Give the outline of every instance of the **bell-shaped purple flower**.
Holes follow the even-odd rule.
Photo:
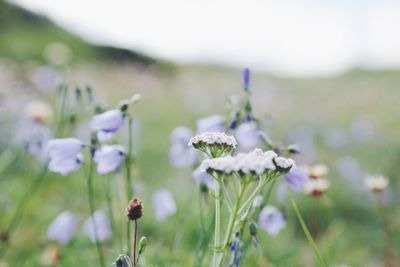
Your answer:
[[[295,165],[294,164],[288,173],[284,174],[284,177],[286,180],[291,189],[297,192],[299,192],[303,190],[304,186],[309,180],[309,174],[306,170],[301,168]]]
[[[153,206],[155,214],[155,218],[159,221],[163,221],[168,217],[175,214],[176,212],[176,204],[173,197],[172,193],[168,190],[164,189],[163,189],[156,191],[153,195]]]
[[[268,205],[269,206],[264,207],[261,212],[259,216],[259,224],[260,228],[264,230],[269,234],[273,236],[276,236],[280,231],[286,227],[286,219],[283,213],[280,212],[276,207]]]
[[[126,157],[125,149],[122,146],[118,145],[102,145],[100,149],[95,152],[94,156],[94,160],[97,164],[97,172],[100,174],[106,174],[108,173],[117,171],[122,163],[123,163]]]
[[[56,139],[50,140],[47,144],[49,155],[50,161],[48,166],[49,170],[64,175],[68,174],[79,169],[83,161],[82,148],[83,150],[83,143],[79,139],[75,138],[65,138],[63,139]]]
[[[124,115],[122,111],[118,109],[113,109],[97,115],[93,117],[89,124],[90,128],[95,131],[97,131],[97,137],[100,142],[111,140],[115,135],[118,130],[123,126],[124,120]]]
[[[247,122],[240,124],[235,133],[235,137],[238,143],[239,147],[242,151],[247,152],[251,151],[260,146],[260,141],[259,128],[256,122],[252,121],[251,122]]]
[[[83,234],[87,236],[93,243],[96,241],[96,236],[99,241],[104,241],[110,239],[112,235],[112,232],[110,223],[109,219],[107,215],[104,211],[100,210],[98,210],[94,212],[92,216],[87,219],[84,223],[82,229]],[[95,227],[94,229],[94,225],[95,223]]]
[[[192,172],[192,177],[194,181],[197,185],[204,184],[206,185],[209,190],[214,190],[214,189],[216,185],[214,177],[210,174],[206,172],[203,168],[199,167]]]
[[[57,216],[48,227],[47,235],[50,240],[54,240],[58,242],[58,243],[62,245],[66,245],[72,238],[75,232],[76,227],[78,222],[78,219],[76,215],[75,215],[70,211],[64,211]]]
[[[179,168],[187,167],[192,165],[196,162],[197,154],[195,150],[187,145],[190,139],[193,135],[193,132],[189,128],[183,127],[178,127],[174,129],[171,135],[171,145],[169,153],[169,159],[172,166]]]
[[[213,115],[208,117],[197,120],[196,125],[197,130],[197,134],[198,134],[206,132],[224,132],[225,130],[225,118],[219,115]]]
[[[246,91],[247,91],[250,85],[250,75],[251,77],[250,69],[248,68],[244,68],[243,71],[243,77],[242,75],[243,81],[243,86]]]

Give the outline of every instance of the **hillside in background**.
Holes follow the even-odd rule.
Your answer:
[[[45,17],[33,13],[6,1],[0,0],[0,58],[7,58],[19,61],[34,60],[41,62],[46,62],[46,58],[44,54],[46,47],[53,43],[61,43],[67,46],[71,52],[70,63],[86,61],[103,61],[132,62],[147,65],[159,63],[154,58],[128,50],[106,46],[102,46],[90,44],[78,37],[57,26]]]

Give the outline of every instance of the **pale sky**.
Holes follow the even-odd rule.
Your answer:
[[[378,69],[383,68],[400,68],[400,1],[390,0],[141,0],[13,0],[18,4],[47,16],[58,24],[92,42],[126,48],[144,52],[151,56],[158,57],[181,63],[213,63],[237,67],[247,66],[253,69],[286,76],[314,76],[333,75],[355,67]]]

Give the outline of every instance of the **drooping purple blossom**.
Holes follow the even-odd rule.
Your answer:
[[[96,236],[99,241],[104,241],[110,239],[112,235],[112,232],[110,223],[109,219],[107,215],[104,211],[100,210],[98,210],[94,212],[92,216],[87,219],[84,223],[82,229],[83,234],[87,236],[93,243],[96,242]],[[94,229],[94,223],[96,227]],[[95,231],[96,228],[96,233]]]
[[[113,109],[97,115],[93,117],[89,124],[89,125],[92,130],[97,131],[97,137],[100,142],[104,142],[112,139],[115,135],[118,130],[123,126],[124,122],[124,115],[122,111],[118,109]]]
[[[48,166],[49,170],[64,175],[68,174],[79,169],[83,161],[83,157],[82,153],[83,147],[83,143],[79,139],[75,138],[66,138],[62,139],[56,139],[50,140],[47,144],[49,155],[50,161]]]
[[[225,130],[225,118],[219,115],[213,115],[208,117],[197,120],[196,125],[197,130],[197,134],[198,134],[206,132],[224,132]]]
[[[126,157],[125,149],[122,146],[118,145],[102,145],[100,149],[95,152],[93,160],[97,163],[97,172],[100,174],[106,174],[108,173],[117,171],[122,163],[123,163]]]
[[[169,159],[172,166],[179,168],[189,167],[195,163],[197,158],[197,154],[195,150],[187,145],[190,139],[193,135],[193,132],[189,128],[183,127],[176,127],[171,134],[171,145],[169,153]]]
[[[70,211],[64,211],[57,216],[48,227],[47,235],[50,240],[54,240],[58,242],[58,243],[62,245],[66,245],[72,238],[75,232],[76,227],[78,222],[78,220],[77,216]]]
[[[261,212],[259,216],[259,224],[260,228],[264,230],[269,234],[273,236],[276,236],[280,231],[286,227],[286,219],[284,214],[279,211],[276,207],[269,205],[265,207],[264,207]]]
[[[197,185],[205,184],[209,190],[214,190],[214,189],[216,185],[214,177],[210,174],[206,172],[203,168],[199,167],[192,172],[192,177],[194,181]]]
[[[242,151],[247,152],[253,150],[258,147],[259,147],[260,143],[259,130],[257,123],[253,121],[249,122],[242,123],[238,128],[237,128],[235,133],[235,137],[239,145],[239,147]]]
[[[249,68],[244,68],[243,71],[243,77],[242,75],[243,81],[243,86],[246,91],[247,91],[250,85],[250,79],[251,73]]]
[[[168,217],[176,213],[176,204],[174,200],[173,195],[170,191],[165,189],[163,189],[156,191],[153,195],[153,205],[155,218],[159,221],[163,221]]]
[[[291,189],[297,192],[298,192],[302,191],[304,186],[309,180],[309,176],[308,172],[304,169],[301,168],[294,165],[288,173],[284,174],[284,177]]]

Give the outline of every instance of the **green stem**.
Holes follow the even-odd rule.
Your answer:
[[[114,219],[113,206],[111,194],[111,185],[110,181],[111,177],[109,176],[103,176],[104,180],[103,186],[104,184],[104,189],[106,197],[107,205],[108,215],[110,219],[111,228],[114,235],[116,234],[115,221]]]
[[[220,195],[221,185],[218,186],[215,186],[215,219],[214,238],[214,244],[213,263],[213,267],[218,267],[217,263],[218,265],[219,260],[218,260],[220,252],[219,253],[220,247],[219,249],[220,243],[220,218],[221,214],[220,199]]]
[[[132,129],[131,131],[132,125],[132,118],[128,116],[128,151],[126,159],[126,177],[127,197],[127,201],[129,201],[133,196],[132,182],[131,173],[132,150]],[[131,250],[131,230],[130,228],[131,224],[129,220],[127,220],[127,225],[126,223],[127,231],[127,256]]]
[[[240,208],[238,214],[242,213],[243,210],[247,208],[248,205],[252,203],[254,199],[259,193],[266,184],[268,183],[269,179],[267,178],[260,178],[260,182],[259,183],[255,189],[249,197],[245,202]]]
[[[89,167],[89,173],[87,176],[87,188],[88,198],[91,216],[92,219],[91,219],[93,227],[94,234],[96,246],[100,264],[100,266],[105,266],[104,256],[103,252],[102,247],[98,238],[98,233],[96,223],[94,217],[95,207],[95,203],[93,185],[93,169],[94,171],[93,157],[91,156]]]
[[[61,104],[60,113],[58,124],[56,132],[56,136],[60,136],[60,134],[62,134],[64,126],[65,106],[66,106],[67,94],[67,87],[63,85],[62,88],[62,100]]]
[[[23,216],[25,210],[27,206],[30,202],[30,198],[36,193],[45,177],[48,169],[46,163],[43,167],[39,174],[35,178],[31,185],[19,201],[17,205],[16,210],[5,232],[7,236],[3,247],[0,251],[0,258],[2,258],[8,248],[10,239],[12,234],[16,229]]]

